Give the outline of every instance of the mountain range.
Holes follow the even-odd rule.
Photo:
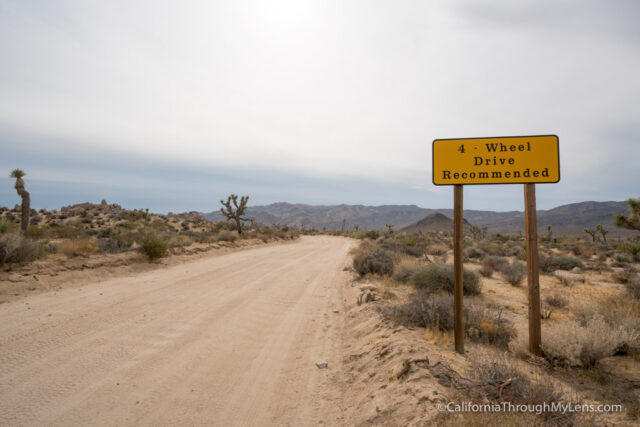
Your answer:
[[[344,230],[353,230],[356,223],[360,230],[373,229],[385,229],[386,224],[393,224],[395,231],[407,227],[435,213],[441,214],[447,217],[452,217],[453,209],[440,209],[422,208],[415,205],[394,205],[372,206],[343,204],[339,205],[321,206],[280,202],[268,205],[247,207],[246,216],[253,217],[259,222],[266,224],[277,224],[308,228],[341,230],[344,222]],[[613,226],[614,213],[628,213],[627,202],[602,202],[588,201],[559,206],[553,209],[537,211],[538,229],[546,233],[547,225],[551,225],[554,233],[567,234],[583,234],[583,229],[601,224],[614,235],[627,235],[634,232],[618,229]],[[485,227],[492,232],[517,233],[524,230],[524,213],[520,211],[499,212],[493,211],[464,210],[464,219],[475,226]],[[216,211],[202,215],[213,221],[225,220],[222,214]]]

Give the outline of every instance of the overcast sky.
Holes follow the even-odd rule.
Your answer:
[[[17,166],[27,171],[26,182],[35,208],[106,199],[130,207],[148,207],[157,212],[219,209],[218,200],[232,192],[251,195],[250,205],[283,201],[316,204],[412,204],[434,208],[452,207],[452,188],[431,185],[431,143],[434,138],[551,134],[560,136],[561,183],[536,186],[540,209],[587,200],[620,200],[639,196],[637,182],[640,153],[640,2],[634,0],[474,1],[303,1],[58,1],[0,0],[0,205],[12,206],[20,201],[7,174]],[[465,187],[465,209],[523,210],[522,185]]]

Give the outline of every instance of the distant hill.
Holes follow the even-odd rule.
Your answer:
[[[345,218],[345,230],[353,230],[356,223],[361,230],[370,229],[385,229],[385,224],[393,224],[396,230],[400,230],[428,217],[436,212],[450,218],[454,215],[452,209],[435,209],[423,208],[413,205],[386,205],[380,206],[346,205],[320,206],[284,203],[280,202],[264,206],[251,206],[247,208],[247,215],[255,217],[257,221],[267,224],[277,224],[320,229],[340,229]],[[597,202],[589,201],[564,205],[548,210],[538,210],[537,214],[539,231],[546,231],[547,225],[551,225],[555,234],[583,234],[582,230],[586,227],[593,227],[600,223],[611,231],[611,235],[620,234],[627,235],[635,233],[613,227],[613,217],[615,213],[628,211],[626,202]],[[524,213],[520,211],[501,212],[489,211],[464,210],[465,220],[476,226],[487,227],[491,232],[517,233],[524,230]],[[223,220],[222,214],[218,211],[203,215],[213,221]]]
[[[453,229],[453,219],[440,213],[436,212],[420,220],[415,223],[401,229],[399,231],[415,232],[419,231],[436,232],[446,232],[451,233]],[[465,218],[464,223],[465,228],[469,226],[470,224]]]

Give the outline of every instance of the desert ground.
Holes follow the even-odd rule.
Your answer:
[[[350,239],[327,237],[305,237],[294,243],[254,248],[94,283],[49,292],[0,305],[0,425],[303,425],[334,424],[340,416],[340,384],[333,384],[332,375],[340,362],[340,314],[344,309],[343,289],[351,274],[345,271],[348,250],[355,244]],[[328,361],[329,369],[319,369],[315,362]]]
[[[269,240],[269,230],[226,241],[226,230],[212,231],[210,237],[171,247],[165,256],[149,261],[139,249],[110,252],[73,250],[62,256],[57,248],[34,261],[5,265],[0,274],[0,425],[345,425],[423,426],[428,425],[636,425],[640,409],[640,344],[636,241],[590,241],[568,237],[548,238],[540,240],[543,357],[532,357],[527,350],[527,291],[522,236],[488,235],[475,228],[465,238],[465,354],[455,353],[452,327],[451,236],[441,232],[386,232],[332,233],[297,236],[296,232],[276,230],[286,238]],[[479,403],[619,405],[619,409],[595,413],[484,413],[443,411],[443,405],[463,402]],[[57,244],[80,248],[93,246],[62,239]]]

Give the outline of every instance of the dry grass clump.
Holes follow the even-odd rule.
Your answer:
[[[626,285],[627,291],[630,296],[638,300],[640,300],[640,276],[636,275],[631,280],[630,279]]]
[[[218,232],[217,238],[219,241],[234,242],[238,240],[240,236],[238,232],[236,231],[222,230]]]
[[[454,275],[453,266],[448,264],[430,264],[413,272],[409,279],[409,283],[413,284],[416,288],[424,290],[431,293],[436,293],[444,291],[452,294],[454,290]],[[464,269],[463,272],[463,292],[467,295],[477,295],[481,293],[481,285],[479,276],[474,272]]]
[[[405,258],[398,261],[394,267],[393,279],[398,282],[403,283],[408,283],[412,275],[418,270],[424,266],[424,264],[415,260]]]
[[[85,256],[94,253],[98,251],[99,247],[96,241],[91,239],[70,239],[55,244],[54,249],[56,253],[58,253],[69,256]]]

